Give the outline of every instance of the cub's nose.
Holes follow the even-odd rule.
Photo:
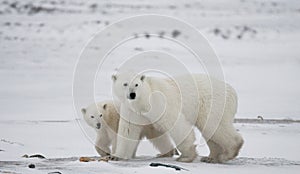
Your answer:
[[[100,129],[101,127],[101,123],[97,123],[96,126],[97,129]]]
[[[136,93],[132,92],[134,93],[130,93],[129,95],[129,99],[133,100],[134,99],[136,98]]]

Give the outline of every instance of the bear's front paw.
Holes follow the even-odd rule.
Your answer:
[[[159,158],[172,157],[175,155],[179,155],[179,151],[178,153],[177,149],[172,149],[172,150],[164,154],[159,154],[155,157]]]
[[[121,159],[115,156],[110,155],[109,158],[109,160],[114,161],[119,161]]]
[[[195,157],[188,157],[180,156],[180,157],[176,159],[176,161],[183,162],[192,162],[193,161]]]

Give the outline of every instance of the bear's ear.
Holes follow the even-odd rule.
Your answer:
[[[103,107],[104,110],[106,110],[107,106],[107,104],[104,104]]]
[[[145,75],[142,75],[140,78],[141,81],[144,81],[146,77]]]
[[[86,114],[86,109],[84,108],[81,109],[82,114]]]
[[[113,74],[111,78],[112,78],[113,81],[116,81],[117,79],[117,75]]]

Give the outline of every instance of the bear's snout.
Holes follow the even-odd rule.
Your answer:
[[[101,123],[97,123],[96,126],[97,129],[100,129],[101,127]]]
[[[132,92],[129,94],[129,99],[134,100],[136,97],[136,93]]]

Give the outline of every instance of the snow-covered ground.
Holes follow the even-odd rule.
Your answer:
[[[0,0],[0,140],[0,172],[11,171],[18,173],[42,173],[56,169],[64,173],[82,173],[86,172],[95,173],[100,170],[105,172],[116,173],[175,172],[171,169],[145,167],[151,162],[144,160],[129,162],[100,163],[96,162],[86,163],[79,163],[77,158],[56,162],[44,160],[20,159],[21,155],[40,153],[49,158],[63,158],[96,155],[91,143],[84,135],[74,119],[80,117],[74,113],[72,94],[72,84],[73,74],[80,51],[94,34],[106,26],[123,18],[146,13],[167,15],[179,18],[193,25],[202,32],[212,45],[220,59],[226,80],[236,88],[239,96],[239,105],[238,118],[256,118],[259,114],[265,118],[279,119],[286,118],[300,120],[300,83],[299,79],[300,69],[300,1],[294,0],[257,0],[253,1],[243,0],[219,1],[204,0],[180,1],[162,0],[158,1],[138,0],[121,1],[113,0],[40,0]],[[204,164],[197,161],[191,164],[176,163],[173,159],[166,159],[166,163],[173,163],[188,169],[193,173],[206,172],[272,173],[295,172],[299,171],[300,152],[297,148],[300,134],[299,123],[289,124],[246,124],[238,123],[237,127],[245,138],[245,144],[239,158],[227,164],[221,165]],[[150,44],[139,44],[130,48],[126,47],[120,50],[114,56],[135,54],[154,47]],[[145,142],[139,149],[139,155],[153,156],[154,150]],[[185,53],[171,46],[154,45],[156,49],[162,49],[166,51],[175,51],[176,55],[184,57]],[[99,87],[96,98],[100,100],[109,98],[111,94]],[[200,146],[198,150],[200,155],[207,155],[208,151],[206,146]],[[36,169],[30,169],[26,167],[29,162],[40,164]],[[197,69],[192,62],[186,62],[187,66],[193,70]],[[115,67],[109,67],[105,74],[109,77]],[[115,58],[113,66],[118,65],[118,59]],[[152,161],[164,161],[159,158]],[[16,161],[7,163],[2,161]]]
[[[245,144],[238,158],[225,164],[209,164],[201,163],[199,158],[192,163],[184,163],[176,162],[174,158],[154,158],[157,153],[148,141],[143,140],[139,146],[137,154],[138,158],[127,162],[123,161],[98,162],[96,161],[87,163],[79,162],[79,157],[86,156],[92,157],[97,155],[92,143],[81,132],[76,121],[58,122],[19,121],[9,122],[0,122],[1,130],[0,134],[1,138],[0,143],[1,150],[0,155],[0,172],[31,173],[45,173],[58,171],[62,173],[97,173],[101,172],[106,173],[153,173],[157,172],[174,173],[174,169],[161,167],[157,168],[148,167],[151,162],[159,162],[169,164],[177,165],[189,170],[181,172],[190,173],[208,172],[233,173],[298,173],[300,168],[299,146],[300,140],[300,128],[299,123],[295,123],[289,124],[285,123],[275,124],[268,124],[238,123],[234,125],[245,138]],[[208,155],[208,149],[206,145],[198,145],[197,149],[200,156]],[[49,159],[39,159],[21,158],[25,154],[31,155],[36,154],[40,154]],[[35,164],[36,168],[32,169],[28,168],[28,164]]]

